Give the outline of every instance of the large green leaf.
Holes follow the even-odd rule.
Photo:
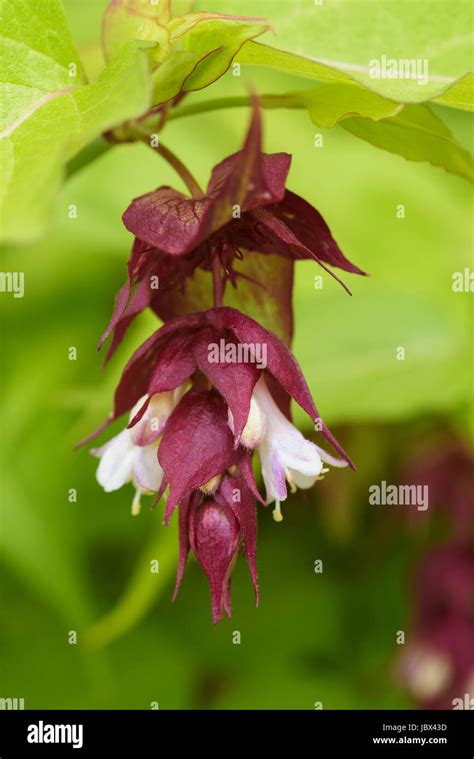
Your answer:
[[[403,156],[412,161],[427,161],[448,171],[464,177],[474,182],[474,163],[472,157],[454,138],[450,131],[428,106],[418,105],[406,105],[402,112],[392,117],[376,123],[368,118],[348,118],[342,122],[342,126],[350,133],[378,147]]]
[[[78,56],[74,48],[60,0],[48,0],[44,3],[37,0],[2,0],[2,26],[0,37],[2,49],[0,92],[1,111],[0,130],[11,129],[15,123],[25,120],[33,109],[38,107],[55,93],[70,89],[84,82],[84,76]]]
[[[322,128],[330,128],[339,123],[350,133],[372,144],[377,147],[402,156],[410,160],[428,162],[474,182],[474,163],[471,154],[462,147],[442,121],[435,115],[427,105],[419,104],[402,105],[386,99],[367,90],[340,83],[327,83],[309,91],[287,96],[289,106],[306,107],[313,123]]]
[[[472,78],[462,79],[471,70],[472,22],[470,5],[462,0],[434,4],[429,0],[398,0],[332,0],[319,3],[295,0],[290,4],[248,0],[239,3],[239,13],[268,17],[276,33],[275,39],[264,45],[253,43],[246,45],[237,57],[242,64],[266,66],[324,81],[352,81],[386,97],[404,102],[421,102],[435,98],[439,102],[452,107],[472,109]],[[381,61],[383,55],[388,59],[421,61],[420,66],[427,64],[428,79],[423,85],[415,78],[372,78],[373,71],[372,60]],[[228,12],[236,5],[230,0],[200,0],[197,7]]]
[[[40,234],[50,214],[54,197],[62,178],[64,164],[89,142],[105,131],[144,112],[150,102],[150,83],[146,51],[136,43],[132,42],[127,44],[94,84],[79,86],[66,93],[59,91],[51,92],[46,100],[38,101],[33,109],[4,129],[0,150],[4,177],[1,200],[2,239],[27,240]]]

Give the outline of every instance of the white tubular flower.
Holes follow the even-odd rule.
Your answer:
[[[347,466],[347,463],[328,454],[318,446],[305,438],[293,424],[281,412],[270,393],[262,376],[257,383],[254,390],[254,398],[265,419],[265,433],[257,449],[261,462],[263,479],[265,484],[267,504],[276,501],[273,513],[275,521],[282,521],[280,502],[287,498],[286,480],[289,484],[291,491],[295,492],[297,488],[308,489],[329,470],[322,467],[324,461],[338,467]]]
[[[136,490],[132,505],[132,515],[140,514],[140,498],[143,493],[150,494],[159,490],[163,477],[163,471],[158,461],[159,438],[162,433],[167,420],[180,399],[184,391],[183,387],[171,392],[159,393],[152,396],[144,414],[133,428],[123,430],[101,447],[90,452],[101,459],[96,474],[97,480],[106,492],[111,492],[119,489],[127,483],[132,482]],[[145,396],[139,400],[130,413],[130,422],[136,416],[146,400]]]

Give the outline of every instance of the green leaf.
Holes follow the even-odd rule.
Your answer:
[[[2,30],[0,36],[2,51],[0,98],[2,105],[0,120],[0,132],[10,128],[17,122],[24,120],[32,110],[54,93],[71,89],[85,81],[83,70],[69,32],[61,2],[57,0],[42,2],[38,0],[2,0]]]
[[[136,40],[160,42],[166,51],[169,46],[169,35],[165,27],[160,24],[163,15],[162,3],[153,4],[148,0],[113,0],[108,5],[103,18],[102,27],[102,43],[106,60],[109,60],[119,53],[123,46],[130,40]]]
[[[350,118],[343,121],[342,126],[350,133],[380,148],[403,156],[411,161],[426,161],[474,182],[474,164],[472,156],[456,141],[450,131],[428,106],[420,105],[406,105],[401,112],[393,117],[376,122],[366,118]]]
[[[433,99],[432,101],[441,105],[457,109],[469,111],[473,111],[474,89],[474,75],[470,72],[457,81],[453,86],[449,88],[440,96]]]
[[[312,120],[317,126],[324,128],[333,128],[339,122],[352,116],[362,116],[373,121],[378,121],[397,114],[402,110],[403,105],[384,98],[367,90],[341,83],[331,83],[322,85],[308,92],[298,93],[294,96],[295,102],[300,104],[307,109]]]
[[[305,57],[261,43],[251,42],[238,54],[236,59],[243,65],[262,66],[322,82],[342,82],[357,85],[350,77],[342,72],[327,65]]]
[[[291,11],[286,3],[275,3],[270,0],[252,1],[239,2],[239,13],[268,17],[275,31],[274,47],[251,42],[240,51],[237,60],[243,64],[269,67],[323,81],[352,81],[385,97],[402,102],[423,102],[435,98],[437,102],[452,107],[473,110],[473,80],[464,76],[471,70],[472,44],[470,7],[462,0],[434,4],[428,0],[398,0],[333,0],[319,4],[302,0],[292,0]],[[381,61],[383,56],[398,61],[420,61],[421,68],[427,63],[428,80],[419,85],[417,78],[374,78],[373,61]],[[224,13],[234,8],[234,2],[199,0],[197,9],[217,9]]]
[[[152,101],[154,105],[164,103],[172,99],[181,92],[184,83],[198,65],[209,53],[205,53],[188,50],[173,50],[170,55],[152,74],[153,90]]]
[[[311,302],[311,297],[301,300],[297,314],[297,341],[294,349],[312,390],[322,416],[328,422],[359,422],[364,419],[398,421],[434,410],[443,413],[469,398],[469,379],[465,368],[469,363],[469,324],[442,304],[429,297],[405,292],[399,284],[391,291],[386,287],[383,293],[375,291],[373,278],[362,293],[358,290],[349,304],[335,297],[325,299],[324,308]],[[317,344],[317,367],[312,323],[324,323],[324,338]],[[302,426],[306,423],[303,414],[295,407],[295,417]],[[397,360],[397,352],[401,347],[404,352],[402,360]],[[342,329],[344,333],[343,349],[339,338]],[[392,258],[394,277],[397,270],[396,262]]]
[[[1,197],[2,238],[20,241],[32,239],[41,233],[51,212],[55,194],[61,182],[64,165],[88,143],[104,132],[128,119],[136,117],[146,110],[150,101],[150,83],[147,54],[138,43],[131,42],[124,47],[121,52],[107,67],[95,83],[78,87],[66,93],[59,91],[50,93],[46,102],[38,101],[34,109],[3,131],[0,151],[5,180]]]
[[[258,99],[265,109],[283,108],[296,109],[307,109],[313,123],[322,128],[333,128],[339,123],[350,132],[376,146],[415,161],[426,161],[472,181],[473,165],[472,156],[457,141],[441,120],[425,104],[405,105],[388,100],[366,90],[341,83],[326,83],[311,90],[277,95],[263,95]],[[199,102],[179,108],[170,114],[169,120],[202,112],[247,105],[251,102],[243,95]]]
[[[188,91],[202,89],[220,78],[228,69],[237,53],[248,42],[268,30],[268,25],[262,24],[242,24],[237,22],[216,19],[216,20],[204,22],[193,28],[184,38],[184,45],[186,50],[190,50],[203,55],[203,59],[183,84],[183,90]]]

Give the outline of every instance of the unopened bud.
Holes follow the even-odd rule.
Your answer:
[[[205,501],[197,510],[195,514],[192,527],[191,544],[197,559],[207,576],[210,585],[213,619],[215,623],[221,619],[223,608],[230,614],[230,594],[229,581],[239,549],[240,541],[240,526],[235,516],[229,508],[225,508],[213,501]]]

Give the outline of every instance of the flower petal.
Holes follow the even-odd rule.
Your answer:
[[[194,199],[189,198],[169,187],[161,187],[156,190],[134,199],[123,215],[123,221],[127,229],[142,241],[155,248],[168,254],[176,256],[189,252],[197,244],[202,225],[202,219],[205,211],[211,201],[205,197]]]
[[[235,363],[222,361],[220,354],[214,361],[209,350],[215,346],[219,349],[215,352],[220,353],[220,333],[215,330],[208,329],[201,331],[193,346],[193,352],[197,365],[208,378],[213,386],[217,389],[225,400],[232,414],[234,439],[238,442],[249,416],[252,393],[256,383],[260,375],[260,371],[254,364],[238,362],[238,355]],[[236,343],[231,339],[226,342],[223,338],[225,347]]]
[[[274,500],[281,501],[287,499],[287,491],[285,479],[285,467],[276,448],[271,445],[266,437],[258,448],[258,452],[261,463],[262,475],[266,491],[266,504],[270,503]]]
[[[154,444],[141,447],[137,447],[133,472],[135,481],[144,489],[151,492],[158,492],[160,488],[163,478],[163,471],[159,463],[157,453],[158,445]]]
[[[366,276],[366,273],[345,257],[333,237],[327,224],[319,212],[309,203],[301,197],[287,189],[283,201],[272,207],[272,214],[279,217],[294,235],[300,246],[304,258],[309,256],[304,255],[305,249],[310,251],[314,257],[330,265],[352,273]]]
[[[169,391],[153,394],[150,399],[143,414],[136,414],[139,418],[135,424],[129,428],[129,433],[134,444],[138,446],[147,446],[155,441],[162,434],[169,417],[176,405],[180,397],[175,395],[175,391]]]
[[[239,522],[242,534],[245,555],[248,562],[251,576],[255,591],[256,605],[258,606],[259,599],[258,576],[256,562],[257,528],[257,519],[254,495],[241,477],[232,477],[228,475],[223,480],[215,499],[221,503],[225,503],[235,514]],[[238,493],[239,500],[235,500]]]
[[[317,477],[304,474],[297,470],[289,468],[288,471],[289,479],[297,488],[302,489],[307,489],[311,488],[315,484]]]
[[[207,190],[208,194],[212,199],[203,217],[201,235],[206,237],[214,232],[233,219],[233,210],[237,205],[242,213],[257,207],[273,203],[283,198],[285,190],[285,183],[292,157],[285,153],[266,155],[261,152],[261,121],[260,110],[255,98],[250,124],[242,150],[226,159],[214,168]]]
[[[222,398],[214,391],[196,391],[192,390],[185,395],[171,415],[166,426],[159,448],[159,460],[170,486],[170,492],[165,512],[165,524],[169,519],[174,508],[186,494],[206,483],[215,476],[222,473],[235,462],[237,455],[233,447],[233,439],[227,424],[227,407]]]
[[[96,476],[99,483],[107,493],[117,490],[132,479],[136,449],[131,440],[128,430],[125,429],[103,446],[97,453],[101,456]]]
[[[115,393],[113,419],[117,418],[127,411],[129,411],[141,396],[148,394],[151,376],[161,354],[161,350],[178,329],[191,329],[205,323],[205,314],[192,314],[170,321],[157,330],[137,349],[125,367]]]

